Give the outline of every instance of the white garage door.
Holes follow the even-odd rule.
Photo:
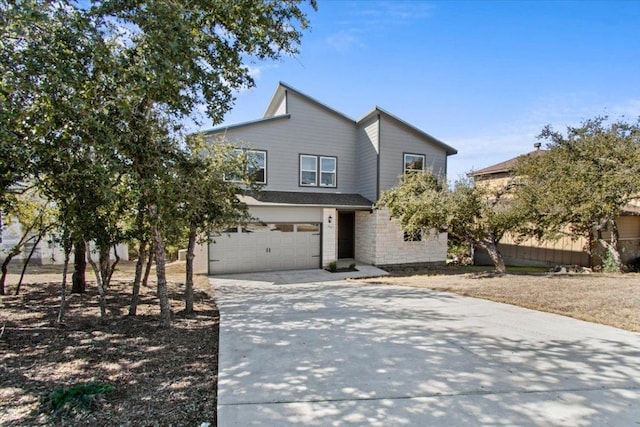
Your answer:
[[[244,227],[228,230],[220,236],[211,236],[209,247],[209,274],[286,270],[320,268],[320,224],[311,223],[299,224],[290,223],[284,224],[276,224],[252,223]]]

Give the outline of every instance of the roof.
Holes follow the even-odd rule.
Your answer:
[[[291,118],[290,114],[284,114],[286,115],[281,115],[260,119],[239,123],[231,125],[217,127],[203,131],[201,132],[206,135],[215,134],[227,131],[227,130],[250,125],[263,123],[273,121],[279,120],[285,118]]]
[[[358,124],[366,120],[375,114],[379,114],[383,115],[388,118],[410,131],[415,133],[422,137],[426,138],[437,145],[441,148],[445,150],[447,155],[453,155],[459,153],[456,149],[448,145],[427,133],[403,120],[396,116],[377,106],[375,108],[357,120]]]
[[[533,155],[538,155],[548,152],[545,150],[536,149],[536,150],[496,164],[487,167],[479,170],[470,172],[471,173],[466,174],[471,177],[477,177],[496,174],[501,173],[507,173],[512,171],[515,167],[521,158]]]
[[[375,114],[380,114],[393,121],[409,131],[414,133],[420,137],[427,139],[432,143],[443,149],[447,155],[457,154],[457,150],[425,132],[381,108],[377,106],[356,121],[348,116],[307,95],[283,82],[279,82],[266,110],[262,119],[225,126],[218,127],[202,132],[205,134],[214,134],[223,132],[230,129],[267,122],[273,120],[278,120],[284,118],[291,118],[290,114],[275,114],[283,99],[288,91],[292,92],[330,113],[357,126]]]
[[[325,110],[355,124],[355,120],[340,112],[332,108],[310,96],[294,88],[283,82],[280,81],[265,112],[264,118],[272,117],[277,107],[287,91],[291,91],[313,103]]]
[[[263,192],[241,197],[242,201],[252,206],[261,205],[282,205],[291,206],[296,205],[324,207],[347,207],[365,209],[371,209],[374,204],[373,202],[358,194],[316,193],[318,192],[297,192],[275,191],[263,191]]]

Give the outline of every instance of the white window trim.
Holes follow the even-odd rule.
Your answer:
[[[299,186],[304,187],[314,187],[333,188],[337,188],[337,168],[338,158],[335,156],[325,156],[306,154],[299,154]],[[328,185],[322,184],[322,160],[326,159],[334,161],[334,167],[333,171],[323,173],[330,173],[334,175],[334,185]],[[302,177],[303,172],[315,172],[315,179],[314,183],[307,184],[303,184]],[[314,160],[315,166],[315,170],[303,169],[302,164],[302,158],[309,158]]]
[[[320,156],[318,162],[319,162],[318,167],[319,174],[318,177],[318,182],[319,186],[329,188],[337,188],[337,158],[329,156]],[[334,175],[334,180],[333,178],[334,185],[327,185],[322,183],[322,173],[330,173]],[[334,164],[334,167],[332,171],[323,172],[322,167],[322,160],[333,160]]]
[[[264,150],[249,149],[245,150],[247,154],[252,153],[260,153],[263,155],[264,161],[264,167],[263,165],[264,173],[264,180],[262,181],[256,181],[257,184],[266,184],[267,182],[267,152]],[[249,166],[247,163],[247,167]]]
[[[299,157],[299,170],[300,168],[299,177],[299,185],[305,187],[316,187],[318,184],[318,180],[319,176],[318,171],[318,156],[301,154]],[[315,179],[313,183],[306,183],[308,184],[303,183],[303,172],[315,172]],[[303,169],[303,158],[310,158],[314,160],[315,170]]]
[[[233,149],[234,155],[245,153],[262,153],[264,156],[264,181],[256,181],[257,184],[267,184],[267,151],[263,150],[253,149],[249,149],[237,148]],[[231,179],[224,176],[224,181],[229,182],[237,183],[241,183],[243,181],[240,179]],[[247,162],[246,168],[248,168],[248,164]],[[248,161],[248,155],[247,158]]]
[[[403,156],[403,172],[404,174],[418,170],[419,169],[407,169],[407,156],[417,157],[421,157],[422,159],[422,167],[421,171],[423,171],[424,172],[426,164],[426,157],[424,154],[410,153],[404,153]]]

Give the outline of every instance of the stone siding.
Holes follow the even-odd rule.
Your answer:
[[[356,212],[356,259],[361,262],[379,265],[417,264],[428,263],[442,263],[446,261],[447,247],[447,233],[440,233],[436,236],[423,236],[422,241],[410,242],[404,241],[404,234],[401,228],[395,221],[391,220],[387,209],[382,209],[371,212]]]

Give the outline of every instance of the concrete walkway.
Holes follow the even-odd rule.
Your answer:
[[[625,426],[640,425],[640,334],[502,304],[421,289],[336,282],[284,285],[212,279],[221,316],[218,395],[218,425],[222,427],[241,426],[389,426],[549,425],[576,426],[605,425]]]

